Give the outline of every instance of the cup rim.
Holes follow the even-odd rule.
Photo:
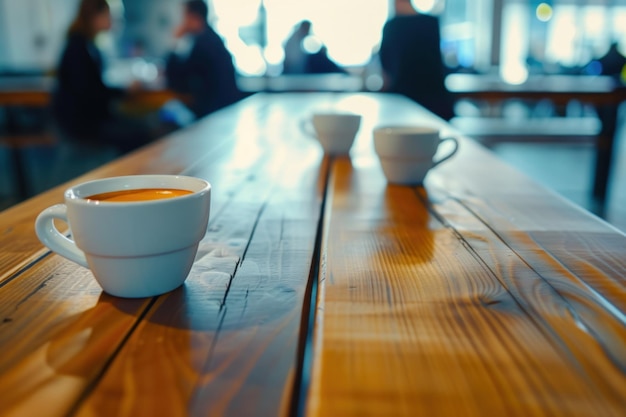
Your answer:
[[[390,134],[390,133],[403,135],[412,134],[440,134],[441,129],[434,126],[428,125],[410,125],[408,124],[404,125],[399,124],[395,125],[386,125],[378,126],[373,129],[375,134],[381,133]]]
[[[80,183],[66,189],[64,195],[66,202],[70,201],[74,204],[78,204],[88,206],[105,206],[124,207],[142,205],[152,205],[165,204],[175,201],[188,200],[193,198],[197,198],[199,194],[203,194],[211,190],[211,185],[208,181],[198,177],[179,175],[157,174],[141,174],[139,175],[134,175],[107,177],[88,181]],[[180,188],[185,190],[192,191],[192,193],[171,198],[150,200],[128,201],[129,202],[90,200],[88,198],[76,194],[76,189],[79,188],[92,186],[98,183],[129,180],[133,181],[142,179],[151,180],[158,180],[159,178],[171,180],[187,180],[199,182],[203,186],[199,189],[194,191],[187,188]],[[97,193],[111,192],[117,190],[129,190],[145,188],[151,187],[144,185],[135,187],[131,186],[123,188],[119,187],[106,191],[102,191]]]
[[[314,111],[311,113],[311,117],[337,117],[335,116],[342,117],[357,117],[361,119],[362,115],[354,112],[346,111],[334,111],[330,110],[328,111]]]

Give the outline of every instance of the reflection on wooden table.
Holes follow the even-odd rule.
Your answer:
[[[621,416],[626,406],[626,319],[626,235],[539,186],[462,136],[458,155],[429,174],[425,188],[387,186],[373,151],[371,132],[375,125],[401,123],[447,125],[410,101],[397,96],[369,94],[258,94],[149,146],[73,181],[141,173],[180,173],[206,178],[213,186],[211,221],[192,272],[184,286],[163,296],[146,299],[118,299],[102,293],[89,271],[44,250],[33,233],[34,218],[41,209],[61,200],[62,186],[0,213],[0,415],[79,416],[295,415],[320,416],[407,415],[462,416]],[[317,143],[301,134],[298,121],[320,108],[347,110],[363,114],[363,124],[350,157],[324,158]]]

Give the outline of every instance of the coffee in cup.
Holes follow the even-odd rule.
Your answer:
[[[434,127],[422,126],[382,126],[374,129],[374,142],[375,150],[379,158],[382,169],[389,183],[405,185],[417,185],[422,184],[429,170],[453,156],[458,151],[458,141],[455,137],[440,138],[440,131]],[[439,145],[446,141],[454,142],[454,148],[445,156],[437,161],[433,161]]]
[[[301,121],[301,129],[305,134],[318,140],[324,150],[325,153],[332,155],[344,155],[349,153],[361,123],[361,117],[359,114],[335,112],[329,113],[315,113],[308,119]]]
[[[147,189],[125,190],[102,193],[86,197],[89,200],[97,201],[118,202],[147,201],[154,200],[172,198],[193,193],[188,190],[162,188]]]
[[[155,296],[175,289],[184,282],[192,266],[200,240],[205,236],[209,218],[211,185],[201,178],[170,175],[137,175],[132,176],[107,178],[88,182],[72,187],[65,191],[65,203],[49,207],[38,216],[35,226],[36,232],[42,243],[56,253],[90,269],[103,290],[112,295],[131,298]],[[71,239],[60,233],[54,223],[54,218],[68,222],[72,235]]]

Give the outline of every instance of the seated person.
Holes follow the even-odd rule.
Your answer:
[[[305,20],[298,24],[291,35],[284,44],[284,49],[285,57],[283,61],[283,74],[313,74],[336,73],[344,73],[346,72],[328,57],[326,46],[311,34],[311,21]],[[309,46],[305,45],[308,40]]]
[[[188,36],[191,46],[171,53],[167,60],[166,67],[166,76],[168,87],[177,92],[188,97],[186,103],[196,117],[200,118],[235,102],[243,97],[236,84],[236,74],[231,56],[220,37],[207,23],[208,9],[203,0],[192,0],[186,2],[184,6],[183,21],[175,33],[175,37],[182,41]]]
[[[124,90],[111,88],[105,85],[102,78],[103,68],[103,60],[101,54],[94,42],[97,33],[111,29],[111,17],[108,3],[104,0],[82,0],[78,13],[69,30],[66,44],[57,71],[57,84],[53,93],[52,108],[56,124],[62,133],[76,141],[114,145],[121,153],[130,151],[151,141],[152,135],[148,127],[138,120],[125,117],[115,112],[113,107],[114,101],[128,93]]]

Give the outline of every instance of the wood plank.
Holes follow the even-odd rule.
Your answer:
[[[454,306],[451,320],[445,313],[446,306],[437,309],[436,321],[422,312],[421,302],[409,302],[425,298],[439,287],[433,284],[433,273],[419,262],[427,255],[415,246],[432,246],[431,240],[414,231],[421,208],[416,208],[408,196],[389,198],[376,188],[383,175],[364,172],[380,170],[368,148],[352,159],[353,166],[332,177],[330,199],[342,201],[326,213],[337,221],[326,219],[328,234],[325,260],[319,299],[313,378],[307,410],[309,415],[420,415],[474,415],[560,415],[619,415],[623,408],[623,370],[620,365],[619,345],[623,346],[624,327],[612,316],[606,323],[607,310],[589,310],[586,319],[601,311],[594,324],[606,322],[602,336],[591,336],[579,329],[570,336],[566,333],[580,323],[566,302],[538,309],[548,324],[537,322],[538,312],[531,315],[496,277],[514,277],[523,288],[522,277],[537,276],[527,265],[507,260],[512,251],[480,256],[456,231],[450,230],[463,243],[460,248],[441,250],[471,270],[467,282],[474,294],[459,296],[434,296],[433,304],[449,298]],[[554,224],[559,209],[582,213],[557,198],[550,216],[544,217],[532,202],[555,198],[553,194],[496,160],[471,142],[461,138],[461,152],[452,161],[437,168],[427,179],[427,189],[438,188],[463,199],[463,203],[489,208],[497,196],[511,204],[498,210],[501,219],[534,219],[533,228],[565,229],[575,223],[579,231],[596,231],[602,250],[613,248],[598,264],[622,254],[624,245],[611,246],[622,238],[604,224],[585,215]],[[429,259],[428,265],[457,279],[443,287],[457,289],[465,274],[450,270],[453,266],[441,256]],[[597,282],[608,283],[620,276],[619,259],[604,264],[604,271],[614,269]],[[477,333],[471,328],[492,322],[488,309],[501,310],[493,329]],[[449,211],[442,218],[469,221],[472,211]],[[423,123],[418,111],[404,111],[404,123]],[[393,103],[387,103],[386,112],[377,110],[378,124],[393,112]],[[502,369],[514,369],[515,381],[499,380]],[[377,199],[379,208],[394,207],[382,215],[366,205]],[[517,222],[507,229],[511,232],[529,227],[529,223]],[[586,380],[597,381],[604,371],[608,372],[607,378],[596,386],[588,386]],[[598,358],[583,358],[584,347],[592,347]],[[421,227],[432,231],[436,242],[441,224]],[[560,319],[568,324],[565,328],[546,331],[548,325],[556,326]],[[584,308],[591,291],[577,292]],[[534,374],[531,370],[535,364],[545,364],[545,371]],[[477,304],[477,312],[465,312],[467,302]],[[455,370],[454,363],[465,363],[462,376]],[[374,335],[388,329],[386,343]],[[483,275],[490,276],[496,281],[485,286]],[[487,239],[481,247],[488,252],[491,241]],[[462,260],[467,251],[476,262]],[[499,366],[480,360],[490,356]],[[356,271],[349,270],[349,264],[363,265]],[[536,291],[546,293],[545,287],[529,286]],[[504,355],[497,345],[508,343]],[[493,271],[494,257],[502,262]],[[394,224],[394,229],[388,233],[388,223]],[[472,242],[477,245],[481,236],[477,235]],[[463,327],[457,331],[450,321]],[[383,305],[387,299],[393,306]],[[475,375],[466,374],[478,369]]]
[[[492,227],[493,223],[485,223],[459,201],[452,198],[445,198],[434,203],[432,207],[438,217],[444,220],[485,264],[498,279],[520,306],[542,330],[552,338],[572,364],[590,384],[590,390],[609,404],[615,404],[615,410],[626,409],[626,350],[626,323],[620,310],[596,292],[590,290],[586,283],[592,280],[596,282],[612,282],[612,277],[594,268],[584,275],[570,270],[551,257],[552,248],[542,249],[527,235],[523,243],[511,248]],[[584,254],[580,253],[573,256],[580,262],[586,262],[585,258],[595,258],[593,247],[594,239],[591,235],[586,242],[591,246]],[[615,284],[613,297],[626,302],[626,287]],[[621,265],[614,263],[615,269],[624,269],[624,261]],[[612,257],[600,253],[599,257],[608,260]],[[524,233],[517,231],[520,238]],[[501,302],[495,298],[494,303]]]
[[[3,348],[0,358],[0,414],[4,416],[24,416],[33,415],[62,416],[66,415],[85,388],[102,372],[110,356],[123,341],[126,335],[150,303],[151,299],[131,300],[120,299],[104,295],[88,270],[54,256],[50,256],[0,288],[0,344]]]
[[[387,187],[377,166],[354,168],[344,161],[338,161],[332,166],[323,242],[312,379],[307,412],[309,416],[343,415],[417,415],[458,416],[486,415],[555,416],[623,415],[623,372],[605,355],[579,364],[572,357],[582,356],[584,347],[595,347],[589,352],[602,353],[590,335],[580,330],[568,334],[548,326],[568,322],[567,330],[574,330],[578,318],[562,314],[568,307],[557,297],[542,297],[551,313],[560,312],[563,317],[547,317],[544,323],[537,323],[537,313],[531,314],[499,279],[521,280],[535,272],[520,260],[504,262],[511,253],[496,253],[499,264],[473,249],[451,228],[430,215],[426,206],[409,187]],[[449,209],[444,218],[471,219],[471,212]],[[596,386],[602,371],[610,371],[607,380]],[[572,347],[579,343],[573,354],[563,346]],[[611,342],[619,347],[618,339]]]
[[[172,170],[184,163],[189,167],[182,172],[209,179],[214,186],[213,214],[208,235],[193,275],[184,287],[146,306],[138,306],[128,314],[129,320],[123,321],[99,302],[95,303],[93,315],[86,315],[86,307],[72,306],[90,320],[98,316],[103,322],[91,339],[105,338],[108,342],[84,347],[77,344],[64,360],[81,376],[64,385],[57,374],[33,374],[33,381],[44,380],[45,384],[26,385],[32,394],[29,398],[9,383],[3,393],[12,400],[0,412],[32,411],[30,398],[46,398],[46,387],[53,386],[57,407],[38,411],[47,415],[63,415],[69,411],[81,414],[121,406],[115,413],[138,409],[167,414],[192,410],[204,415],[207,398],[221,398],[224,408],[238,416],[242,412],[258,413],[259,409],[245,409],[253,403],[241,400],[255,393],[266,415],[288,412],[296,370],[300,317],[307,284],[323,188],[320,184],[325,168],[320,168],[321,151],[313,141],[302,138],[294,119],[279,105],[279,112],[268,113],[267,102],[256,99],[242,114],[230,119],[220,117],[211,128],[227,133],[224,146],[202,154],[200,145],[194,154],[178,149],[184,148],[176,138],[155,145],[144,166],[128,167],[138,159],[131,156],[118,162],[120,170],[107,166],[102,170],[116,174],[126,169],[141,173],[157,161],[169,158]],[[90,285],[97,296],[99,289],[85,270],[53,255],[40,259],[30,269],[23,268],[6,277],[0,288],[0,298],[13,301],[6,304],[8,311],[18,311],[17,317],[7,315],[6,340],[24,338],[24,343],[9,355],[13,363],[32,363],[38,355],[38,347],[56,340],[72,339],[71,319],[55,310],[69,303],[68,287]],[[47,331],[47,322],[37,323],[33,314],[57,317],[60,324]],[[11,368],[14,373],[12,380],[30,377],[31,367]],[[167,399],[168,406],[147,407],[145,397]],[[131,391],[122,391],[115,375],[121,369]],[[146,341],[157,347],[149,364],[144,349]],[[302,99],[293,106],[303,112],[308,110]],[[149,384],[144,382],[172,380],[171,384]],[[199,381],[189,372],[198,366]],[[145,371],[141,374],[126,373],[128,369]],[[31,324],[21,327],[11,325],[18,322]],[[35,300],[46,305],[45,311],[36,304]],[[293,126],[286,134],[284,125]],[[33,337],[23,337],[28,330]],[[247,363],[244,358],[257,358]],[[49,274],[56,279],[46,281]]]
[[[151,303],[145,300],[123,300],[103,294],[88,271],[57,256],[50,256],[8,283],[0,290],[2,329],[0,343],[4,346],[11,346],[10,350],[4,349],[0,362],[0,383],[4,400],[0,402],[0,415],[33,415],[35,409],[41,415],[39,399],[45,399],[53,391],[57,408],[47,409],[45,415],[65,415],[68,409],[99,376],[115,352],[115,344],[121,344]],[[49,372],[50,366],[42,366],[40,370],[34,365],[43,362],[41,349],[61,345],[57,350],[68,349],[61,356],[63,366],[73,371],[70,379],[71,385],[64,384],[64,372]],[[82,340],[85,332],[93,334],[88,340]],[[79,321],[82,327],[75,326],[73,321]],[[24,380],[19,385],[14,382]]]
[[[585,291],[595,292],[622,312],[626,310],[625,290],[626,278],[625,234],[530,179],[492,156],[489,152],[470,141],[462,142],[464,151],[454,158],[454,166],[442,165],[435,174],[429,177],[429,189],[435,198],[443,195],[460,201],[495,232],[502,240],[542,275],[549,276],[554,268],[571,276],[572,282],[577,281],[576,288],[588,287]],[[489,158],[489,163],[478,164],[474,161]],[[455,169],[468,175],[454,175]]]
[[[81,406],[76,415],[85,416],[101,413],[119,416],[178,416],[197,415],[272,416],[289,414],[292,398],[302,311],[306,293],[323,191],[325,164],[320,165],[320,153],[315,144],[302,138],[295,122],[300,112],[306,112],[310,103],[306,98],[291,102],[283,97],[274,106],[269,95],[269,109],[248,124],[248,136],[239,138],[242,150],[257,144],[267,160],[231,201],[218,222],[213,222],[201,249],[201,254],[185,287],[161,298],[130,338],[104,377]],[[157,346],[148,350],[144,346]]]
[[[626,409],[626,354],[626,317],[623,312],[626,308],[626,235],[538,185],[511,191],[511,187],[500,189],[486,177],[476,175],[460,189],[447,189],[431,186],[429,195],[435,210],[484,261],[512,295],[547,333],[551,334],[578,368],[607,401]],[[459,166],[478,157],[479,148],[470,148],[473,158],[459,158]],[[509,168],[500,171],[499,178],[510,178],[518,175]],[[518,262],[523,263],[526,273],[519,273]]]
[[[11,280],[7,280],[0,291],[2,326],[0,345],[12,347],[4,350],[0,362],[0,387],[6,401],[0,401],[0,415],[23,415],[42,414],[41,401],[54,396],[56,408],[47,409],[44,414],[48,416],[62,416],[75,407],[75,403],[101,376],[116,353],[116,346],[121,346],[141,318],[158,298],[137,300],[125,300],[104,295],[89,271],[52,254]],[[220,229],[221,222],[232,223],[246,213],[246,206],[233,213],[227,210],[228,195],[217,192],[216,196],[226,203],[213,204],[215,211],[213,228]],[[58,354],[62,365],[72,371],[69,381],[64,381],[65,372],[50,372],[50,366],[35,367],[42,361],[42,352],[55,345],[60,345]],[[246,246],[241,238],[228,241],[228,246]],[[224,188],[229,192],[236,191],[224,184]],[[84,340],[84,334],[91,334],[88,340]],[[232,216],[224,221],[223,216]],[[24,380],[19,385],[14,382]]]
[[[30,256],[33,265],[21,269],[7,265],[7,279],[0,283],[1,328],[0,344],[7,347],[0,358],[0,384],[3,394],[0,409],[0,415],[31,415],[34,410],[42,413],[40,400],[54,398],[54,406],[46,409],[45,415],[65,415],[75,403],[100,375],[115,354],[115,347],[121,345],[150,304],[149,300],[121,300],[104,295],[88,271],[55,255],[45,256],[40,249]],[[240,162],[229,162],[238,151],[233,140],[213,152],[195,154],[197,175],[219,176],[221,186],[214,190],[213,217],[218,219],[231,195],[242,188],[241,183],[247,181],[250,173],[243,170]],[[173,165],[179,165],[193,155],[179,151],[180,144],[176,139],[155,145],[159,150],[155,152]],[[69,376],[48,365],[39,367],[35,365],[45,364],[51,345],[60,359],[53,358],[52,365],[59,365],[72,371]],[[132,165],[133,157],[129,156],[122,164],[122,169]],[[255,162],[260,154],[248,148],[248,154]],[[117,174],[114,164],[101,170]],[[54,190],[40,197],[44,201],[53,197]],[[39,199],[34,199],[24,205],[35,208]],[[1,218],[8,223],[12,218],[2,213]],[[246,166],[254,171],[257,167],[252,163]],[[29,260],[27,249],[20,253]],[[99,173],[91,173],[88,178],[98,177]],[[142,169],[138,163],[134,169]],[[85,334],[90,335],[86,341]]]

